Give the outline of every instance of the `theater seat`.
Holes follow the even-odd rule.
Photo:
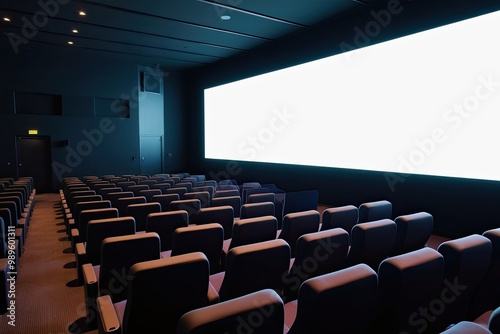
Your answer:
[[[380,301],[376,324],[371,328],[371,332],[390,333],[431,333],[431,321],[434,316],[428,316],[418,310],[435,310],[437,301],[441,296],[442,286],[444,275],[444,258],[440,253],[430,248],[422,248],[415,251],[388,258],[381,263],[378,270],[379,290],[379,297]]]
[[[275,290],[278,294],[282,295],[284,285],[283,274],[288,271],[290,259],[290,246],[283,240],[278,239],[259,243],[237,247],[229,251],[226,257],[225,271],[210,276],[210,281],[213,286],[219,293],[220,300],[223,301],[238,297],[267,288]]]
[[[116,303],[108,296],[102,296],[97,299],[97,304],[99,311],[99,329],[100,333],[140,334],[145,333],[175,333],[179,319],[187,312],[209,305],[208,281],[209,273],[209,262],[202,253],[197,252],[174,257],[137,263],[130,268],[127,275],[127,299]]]
[[[104,239],[101,245],[101,263],[98,267],[88,263],[82,266],[84,282],[84,287],[86,311],[86,320],[89,327],[93,329],[97,327],[96,311],[96,301],[98,296],[109,295],[114,304],[127,298],[127,284],[126,280],[127,274],[131,266],[137,263],[151,260],[160,259],[160,239],[157,233],[144,233],[138,234],[114,237]]]
[[[288,334],[321,333],[364,333],[375,315],[377,304],[377,273],[365,264],[359,264],[348,268],[306,280],[301,286],[297,300],[285,304],[285,331],[289,328]]]
[[[265,289],[213,305],[208,306],[191,311],[183,315],[179,321],[176,334],[197,334],[236,333],[269,334],[283,334],[284,312],[284,308],[283,303],[280,297],[275,291],[269,289]]]
[[[221,224],[224,230],[224,239],[230,239],[233,233],[234,215],[234,209],[230,206],[218,206],[220,207],[215,207],[201,208],[198,213],[197,222],[195,222],[199,225],[210,223],[217,223]]]
[[[290,245],[291,251],[291,257],[295,257],[295,252],[297,240],[304,234],[318,232],[319,228],[320,220],[320,215],[318,211],[314,210],[309,210],[307,211],[298,212],[286,214],[283,218],[283,227],[279,235],[279,239],[283,239]]]
[[[156,232],[160,236],[161,244],[161,251],[163,252],[168,251],[172,249],[172,237],[174,232],[177,228],[184,227],[188,226],[189,219],[187,211],[183,210],[178,210],[176,211],[162,212],[152,213],[147,216],[146,223],[146,232]]]
[[[397,236],[394,248],[391,253],[393,255],[397,255],[413,251],[425,247],[426,243],[431,235],[433,228],[433,216],[425,211],[412,214],[404,215],[397,217],[394,221],[397,226]]]
[[[384,219],[380,220],[363,223],[359,223],[354,226],[351,232],[351,246],[347,255],[346,266],[349,266],[360,263],[364,263],[370,266],[373,270],[377,271],[380,263],[389,256],[395,244],[397,233],[397,226],[391,219]]]
[[[345,206],[329,208],[325,209],[322,214],[322,218],[321,231],[334,228],[341,228],[350,233],[354,225],[358,223],[359,212],[358,208],[352,205],[347,205]]]
[[[80,242],[75,245],[75,256],[77,268],[77,278],[79,284],[83,284],[83,277],[82,266],[86,263],[91,263],[93,266],[100,265],[101,255],[101,243],[105,238],[126,235],[133,235],[136,231],[134,217],[120,217],[118,218],[114,218],[90,220],[87,225],[87,238],[86,242]]]
[[[349,243],[349,237],[347,231],[340,228],[335,228],[323,231],[305,234],[300,237],[296,244],[296,256],[292,260],[292,264],[288,273],[285,277],[285,286],[284,295],[285,301],[297,299],[298,290],[303,282],[308,279],[335,271],[342,268],[347,256]]]
[[[277,227],[277,219],[273,216],[264,216],[255,218],[241,219],[236,221],[233,226],[233,237],[224,241],[224,249],[225,255],[231,249],[235,247],[271,240],[276,239]]]
[[[462,321],[454,325],[442,332],[440,333],[445,334],[494,334],[496,333],[490,331],[484,327],[469,321]]]
[[[359,223],[361,223],[378,220],[387,219],[392,219],[392,203],[386,200],[379,200],[381,201],[368,202],[362,203],[359,207]]]
[[[126,213],[125,215],[134,217],[136,224],[136,231],[146,231],[146,223],[148,215],[153,213],[157,213],[162,211],[161,205],[155,201],[150,203],[145,203],[131,204],[127,206]]]
[[[211,275],[221,271],[221,260],[223,241],[223,229],[221,225],[217,223],[210,223],[212,224],[197,225],[193,225],[186,227],[177,228],[173,233],[172,238],[172,247],[171,256],[175,256],[193,252],[203,252],[209,261]]]
[[[475,234],[464,237],[444,242],[438,247],[438,251],[443,255],[445,263],[445,275],[442,289],[451,290],[447,298],[454,301],[447,304],[442,313],[437,316],[435,323],[438,330],[443,330],[449,326],[463,320],[475,320],[470,318],[470,306],[477,289],[487,272],[491,262],[492,252],[492,246],[491,241],[487,238],[478,234]]]
[[[474,319],[480,316],[485,312],[495,310],[500,304],[500,284],[499,286],[500,278],[500,228],[484,231],[483,236],[488,238],[491,242],[492,246],[492,256],[489,268],[484,278],[478,287],[477,292],[475,293],[470,312],[470,317]]]
[[[262,202],[258,203],[251,203],[243,204],[241,208],[240,219],[252,218],[256,217],[267,216],[274,216],[275,212],[274,203],[272,202]]]

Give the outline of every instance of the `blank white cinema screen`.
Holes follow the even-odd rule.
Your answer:
[[[499,11],[356,50],[207,89],[204,93],[205,158],[317,166],[495,180],[500,180],[500,68],[500,39],[495,37],[500,28],[500,15]]]

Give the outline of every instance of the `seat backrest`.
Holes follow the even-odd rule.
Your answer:
[[[113,186],[113,187],[104,188],[99,190],[98,193],[99,195],[103,196],[103,199],[109,199],[105,197],[107,194],[119,192],[123,192],[122,188]]]
[[[151,197],[151,202],[156,202],[160,203],[163,212],[165,212],[169,210],[170,204],[172,201],[180,200],[180,198],[178,194],[164,194],[164,193],[160,195],[155,195]]]
[[[432,233],[433,227],[433,216],[426,212],[419,212],[417,213],[400,216],[394,220],[397,226],[397,236],[395,245],[392,254],[397,255],[412,251],[424,247]]]
[[[114,206],[115,207],[119,210],[119,215],[121,216],[125,216],[127,211],[127,207],[130,205],[135,204],[145,203],[147,202],[145,197],[143,196],[137,196],[133,197],[128,197],[118,198],[115,203]]]
[[[363,223],[359,223],[354,226],[351,232],[351,247],[347,256],[346,265],[352,265],[360,263],[364,263],[370,266],[372,269],[377,270],[380,263],[389,256],[395,244],[397,233],[397,226],[391,219],[384,219],[380,220]]]
[[[199,334],[232,333],[275,334],[283,334],[284,310],[283,302],[278,294],[274,291],[270,289],[265,289],[252,293],[243,296],[191,311],[182,316],[178,323],[177,334]],[[259,321],[255,321],[258,316]]]
[[[181,254],[185,254],[193,252],[201,252],[205,254],[210,264],[210,274],[218,273],[221,269],[221,260],[223,245],[223,229],[221,225],[216,223],[209,223],[211,224],[197,225],[193,225],[186,227],[177,228],[173,233],[172,240],[172,249],[171,256],[176,256]]]
[[[274,216],[268,215],[270,216],[265,216],[252,218],[242,219],[236,221],[233,226],[233,235],[229,246],[229,250],[235,247],[276,239],[277,229],[278,225],[277,220]]]
[[[85,246],[87,261],[93,265],[99,265],[101,260],[101,245],[103,240],[109,237],[128,235],[132,235],[136,233],[135,225],[135,221],[133,217],[117,217],[119,218],[114,218],[90,220],[87,225],[87,240]]]
[[[146,233],[114,237],[110,237],[103,240],[101,246],[101,263],[99,269],[99,274],[98,283],[99,295],[110,295],[111,299],[114,303],[127,299],[127,279],[129,270],[132,265],[140,262],[158,259],[160,258],[160,238],[155,232]]]
[[[167,188],[165,193],[168,194],[178,194],[181,199],[188,190],[184,187],[177,187],[177,185],[176,185],[173,187],[168,189]]]
[[[175,333],[178,322],[182,315],[189,311],[208,305],[207,293],[208,289],[209,266],[207,258],[200,252],[173,257],[138,263],[132,266],[128,276],[130,277],[127,300],[123,317],[123,333],[158,333],[159,329],[166,333]]]
[[[186,188],[188,192],[192,191],[193,186],[194,186],[192,182],[187,182],[183,181],[178,183],[177,182],[176,187],[181,187]]]
[[[148,189],[146,190],[142,190],[138,191],[137,195],[146,197],[146,201],[148,202],[152,202],[152,197],[156,195],[162,195],[162,191],[159,189]]]
[[[161,205],[157,202],[151,202],[149,203],[144,203],[132,204],[128,205],[126,211],[126,215],[134,217],[136,224],[136,231],[146,231],[146,223],[148,215],[154,213],[158,213],[162,211]]]
[[[142,190],[148,190],[149,188],[149,186],[144,184],[140,185],[139,184],[137,185],[132,185],[127,187],[126,190],[127,191],[131,191],[133,192],[135,196],[139,196],[139,192]]]
[[[441,314],[437,318],[438,330],[443,330],[449,325],[464,320],[470,320],[468,317],[472,300],[480,283],[484,278],[487,272],[491,262],[492,252],[492,244],[489,239],[480,235],[474,234],[468,236],[443,242],[437,249],[443,255],[445,263],[445,276],[442,290],[450,291],[447,295],[447,300],[449,301]]]
[[[275,213],[274,204],[273,202],[264,202],[260,203],[251,203],[243,204],[241,208],[240,218],[242,219],[258,217],[271,215],[273,217]]]
[[[0,217],[0,258],[6,258],[7,256],[7,241],[8,231],[8,227],[6,227],[5,223],[2,217]]]
[[[307,279],[332,272],[342,268],[347,256],[349,244],[349,237],[348,232],[340,228],[334,228],[328,230],[305,234],[297,240],[295,257],[293,263],[287,276],[286,275],[284,296],[287,301],[296,299],[301,284]]]
[[[73,215],[75,223],[75,227],[80,231],[80,224],[79,226],[81,212],[85,210],[103,209],[107,208],[111,208],[112,206],[111,202],[108,200],[99,200],[97,201],[79,202],[75,204],[75,209],[74,207]]]
[[[134,192],[118,191],[116,192],[108,193],[103,195],[103,199],[112,201],[111,202],[113,207],[116,207],[117,201],[121,198],[134,197]]]
[[[14,226],[17,227],[18,225],[18,219],[19,219],[17,215],[17,207],[16,202],[12,201],[0,201],[0,209],[6,209],[10,211],[10,226]]]
[[[201,203],[199,199],[188,199],[184,200],[171,201],[168,210],[169,211],[184,210],[188,212],[189,219],[189,223],[191,224],[195,224],[197,220],[197,216],[199,211],[201,208]]]
[[[386,219],[392,219],[392,203],[386,200],[381,200],[379,201],[368,202],[362,203],[359,207],[359,223],[361,223],[379,220]]]
[[[333,228],[341,228],[350,233],[354,225],[357,224],[359,216],[359,211],[357,207],[352,205],[343,206],[330,208],[325,209],[322,214],[322,220],[321,231]]]
[[[489,268],[475,295],[471,308],[470,317],[471,319],[475,319],[485,312],[491,310],[496,309],[500,304],[500,286],[498,283],[500,280],[500,227],[483,232],[483,236],[489,239],[492,245],[492,256]]]
[[[167,189],[170,189],[172,186],[168,183],[167,183],[161,182],[163,183],[158,183],[151,186],[149,187],[152,189],[157,189],[161,190],[162,194],[165,194]]]
[[[274,193],[265,192],[263,193],[259,193],[251,194],[247,196],[247,203],[255,203],[270,202],[274,203],[275,199],[275,197]]]
[[[19,219],[20,218],[22,213],[23,207],[21,198],[18,196],[0,196],[0,202],[7,202],[12,201],[10,202],[15,202],[16,206],[16,215]]]
[[[491,331],[484,327],[480,325],[470,321],[460,321],[460,322],[452,326],[441,333],[442,334],[488,334],[497,333],[492,331]]]
[[[138,185],[148,185],[150,187],[153,185],[157,184],[157,181],[155,180],[147,179],[143,179],[138,182]]]
[[[91,201],[95,201],[102,200],[102,196],[101,195],[97,195],[94,190],[89,190],[91,191],[82,191],[74,192],[70,198],[69,197],[69,202],[68,204],[71,212],[74,212],[74,208],[76,204],[76,203],[80,202]]]
[[[243,204],[249,203],[248,197],[251,195],[256,194],[271,193],[271,192],[268,188],[262,187],[250,188],[246,188],[244,187],[242,191],[242,196]]]
[[[118,187],[121,187],[123,191],[127,191],[127,188],[130,186],[136,185],[136,183],[132,181],[122,181],[124,182],[120,182],[116,183],[117,188]]]
[[[376,332],[390,333],[394,332],[421,333],[429,333],[432,317],[426,317],[418,310],[436,310],[434,303],[441,297],[441,290],[444,277],[444,258],[440,253],[431,248],[422,248],[417,250],[388,258],[381,263],[378,270],[379,288],[379,310],[376,321]]]
[[[215,192],[213,197],[215,198],[222,197],[236,196],[240,196],[239,191],[238,189],[232,189],[228,190],[218,190]]]
[[[290,248],[286,241],[279,239],[237,247],[230,250],[226,256],[225,273],[219,293],[220,301],[228,300],[232,298],[238,297],[267,288],[275,290],[281,295],[284,287],[283,275],[288,271],[290,259]]]
[[[184,227],[188,226],[189,219],[187,211],[183,210],[179,210],[175,211],[163,212],[152,213],[147,216],[146,223],[146,232],[156,232],[160,236],[161,244],[161,252],[173,249],[172,248],[172,237],[174,232],[177,228]]]
[[[196,199],[200,200],[201,208],[206,208],[210,206],[210,196],[209,192],[205,191],[199,191],[197,192],[190,192],[186,193],[183,195],[183,199]]]
[[[297,301],[297,311],[295,319],[288,334],[317,333],[333,333],[333,328],[335,333],[362,333],[367,329],[375,314],[377,303],[377,273],[365,264],[359,264],[348,268],[306,280],[301,286]]]
[[[8,226],[13,226],[12,217],[11,213],[9,208],[3,207],[0,204],[0,218],[2,218],[4,222],[4,229],[3,233],[7,236],[8,232]]]
[[[198,213],[198,218],[196,223],[199,225],[210,223],[219,223],[223,227],[224,231],[224,240],[231,238],[233,233],[234,215],[234,209],[230,206],[220,206],[216,207],[201,208]]]
[[[226,197],[216,197],[211,199],[210,207],[224,206],[228,205],[232,207],[233,207],[234,213],[234,217],[236,218],[240,217],[241,213],[241,197],[239,196],[230,196]]]
[[[304,234],[318,232],[319,228],[320,220],[320,215],[318,211],[314,210],[307,210],[309,211],[298,212],[286,214],[283,218],[283,227],[279,236],[279,238],[284,239],[290,245],[292,257],[295,257],[295,252],[297,240]]]
[[[79,233],[79,241],[84,243],[87,239],[87,227],[89,221],[98,219],[117,218],[118,216],[118,211],[116,208],[112,208],[108,207],[109,208],[94,209],[86,210],[82,210],[79,215],[79,221],[77,226]]]
[[[210,196],[210,199],[212,199],[215,192],[215,187],[213,186],[194,186],[191,191],[193,192],[197,192],[204,191],[208,192]]]

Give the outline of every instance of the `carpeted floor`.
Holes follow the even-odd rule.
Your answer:
[[[5,315],[0,316],[0,333],[5,334],[9,333],[36,334],[85,333],[85,328],[79,325],[85,313],[85,308],[83,287],[70,287],[66,285],[76,279],[76,270],[74,266],[74,254],[68,252],[69,242],[67,237],[59,204],[59,194],[38,194],[29,227],[29,232],[25,244],[25,250],[20,259],[20,266],[19,275],[16,281],[15,316],[15,328],[8,323],[12,320]],[[97,329],[86,333],[97,333]]]

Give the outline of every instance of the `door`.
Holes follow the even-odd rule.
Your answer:
[[[141,174],[145,174],[152,175],[162,173],[163,168],[162,159],[162,136],[141,136]]]
[[[52,182],[51,162],[52,158],[51,145],[51,141],[50,137],[42,136],[18,136],[16,141],[17,159],[17,177],[29,176],[33,177],[34,185],[37,190],[37,193],[45,193],[53,191]]]

